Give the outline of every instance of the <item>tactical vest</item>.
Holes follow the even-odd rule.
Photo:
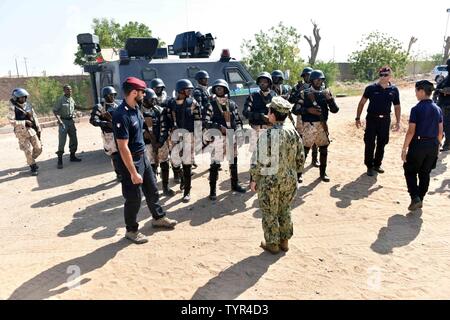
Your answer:
[[[235,116],[235,113],[237,108],[236,104],[232,101],[228,99],[228,109],[227,106],[219,105],[219,104],[215,98],[211,103],[213,111],[211,122],[227,128],[236,130],[237,128],[237,124]],[[227,125],[226,118],[223,112],[229,112],[230,117],[230,121]]]
[[[157,140],[159,141],[161,134],[161,115],[163,111],[162,107],[156,106],[154,108],[148,109],[144,107],[142,109],[144,118],[144,122],[146,118],[151,118],[152,122],[152,132],[156,139]],[[146,144],[152,143],[146,139],[144,139]],[[148,127],[144,123],[144,128]]]
[[[182,105],[177,105],[175,97],[168,102],[168,112],[170,112],[170,117],[173,122],[171,125],[176,127],[180,129],[184,129],[190,132],[194,133],[194,121],[199,120],[199,115],[196,116],[196,112],[199,111],[194,109],[199,108],[194,105],[194,98],[187,98]]]
[[[268,110],[267,105],[271,102],[273,97],[277,95],[274,91],[270,91],[270,93],[266,96],[264,96],[259,92],[252,93],[251,98],[252,96],[253,101],[252,106],[250,110],[250,112],[263,114],[266,115],[268,114]],[[265,123],[261,121],[249,121],[251,125],[263,125],[267,123]]]
[[[450,95],[447,95],[447,96],[442,93],[438,93],[438,104],[440,107],[449,106],[450,106]],[[446,87],[450,87],[450,76],[448,76],[437,85],[437,89],[442,89]]]

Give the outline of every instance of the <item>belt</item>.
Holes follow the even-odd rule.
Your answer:
[[[376,118],[382,118],[380,119],[385,118],[391,117],[389,116],[391,115],[379,114],[370,114],[369,112],[368,116]]]
[[[418,140],[433,140],[438,138],[436,137],[430,137],[418,136],[413,139]]]

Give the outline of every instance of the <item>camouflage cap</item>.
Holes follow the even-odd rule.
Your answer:
[[[285,99],[280,96],[276,96],[275,98],[274,96],[271,102],[272,103],[267,104],[267,107],[277,111],[281,113],[286,114],[290,112],[293,106],[291,103],[290,103]]]

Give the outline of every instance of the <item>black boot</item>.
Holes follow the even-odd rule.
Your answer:
[[[30,165],[31,172],[30,170],[32,176],[37,176],[38,174],[38,168],[36,164],[34,164]]]
[[[183,165],[183,181],[184,191],[183,202],[186,203],[190,202],[191,198],[190,196],[191,186],[192,174],[191,176],[192,170],[192,165]]]
[[[328,177],[326,173],[327,163],[327,155],[328,151],[327,148],[329,147],[320,147],[320,178],[321,178],[323,182],[330,182],[330,178]]]
[[[303,183],[303,178],[302,173],[298,173],[297,175],[297,179],[298,183]]]
[[[164,162],[162,163],[161,164],[161,176],[163,188],[163,194],[168,197],[171,197],[175,195],[175,192],[168,187],[169,183],[169,164],[168,162]]]
[[[174,177],[173,179],[175,184],[179,184],[181,183],[180,174],[181,170],[179,168],[177,169],[176,167],[172,167]]]
[[[63,169],[63,165],[62,154],[58,154],[58,158],[57,167],[59,169]]]
[[[213,201],[215,201],[217,198],[216,192],[216,188],[218,177],[219,168],[220,164],[211,164],[209,171],[210,171],[209,180],[210,188],[210,192],[209,199]]]
[[[318,149],[316,145],[315,144],[312,148],[312,165],[317,168],[320,167],[320,164],[318,160]]]
[[[180,185],[180,190],[183,190],[184,188],[184,184],[183,171],[181,167],[173,167],[174,178],[174,182]],[[176,182],[177,181],[179,182]]]
[[[74,152],[70,154],[70,161],[73,162],[79,162],[83,161],[81,159],[76,157],[75,154],[75,152]]]
[[[239,184],[238,179],[238,171],[237,158],[234,158],[234,164],[230,165],[231,181],[232,190],[241,193],[246,193],[246,190]]]

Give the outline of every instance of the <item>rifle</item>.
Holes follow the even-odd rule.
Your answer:
[[[26,116],[27,120],[31,122],[32,124],[31,128],[34,130],[35,130],[36,134],[37,135],[39,140],[41,140],[41,132],[38,127],[35,119],[34,118],[32,110],[29,112],[26,111],[20,107],[19,107],[15,101],[11,100],[15,108],[16,109],[23,113]]]
[[[160,164],[159,163],[159,158],[158,156],[159,152],[159,148],[155,147],[157,146],[157,141],[155,136],[152,130],[153,128],[153,118],[150,116],[146,117],[144,117],[144,120],[147,127],[144,133],[144,137],[149,140],[150,140],[153,148],[154,157],[156,165]]]

